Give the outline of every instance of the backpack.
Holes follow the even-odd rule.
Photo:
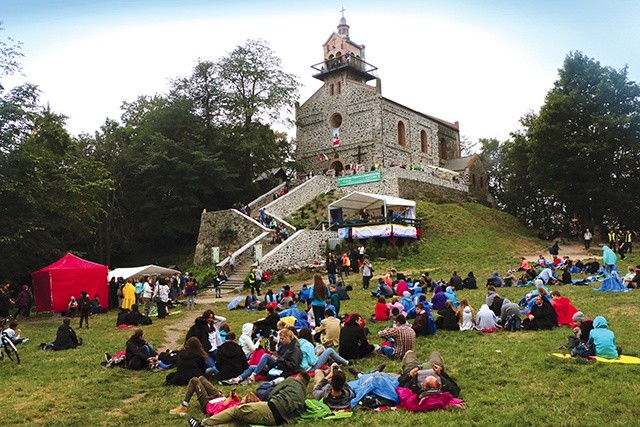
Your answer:
[[[507,317],[503,328],[504,330],[514,332],[520,330],[522,326],[522,322],[519,316],[518,316],[514,314],[511,314],[507,316]]]
[[[313,399],[305,399],[305,409],[301,413],[299,417],[302,420],[321,419],[332,414],[332,413],[328,405],[323,402],[319,400]]]

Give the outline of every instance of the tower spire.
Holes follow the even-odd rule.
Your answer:
[[[349,40],[349,24],[348,26],[344,15],[344,11],[346,10],[343,6],[340,11],[342,15],[338,26],[337,25],[338,33],[338,34],[345,37]]]

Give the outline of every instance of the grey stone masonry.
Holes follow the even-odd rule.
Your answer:
[[[313,265],[319,266],[324,264],[327,239],[333,237],[337,237],[337,233],[332,231],[299,230],[268,254],[264,256],[261,263],[262,267],[268,270],[272,273],[297,271],[308,268]]]
[[[194,264],[202,264],[211,262],[211,248],[216,247],[220,247],[220,260],[224,259],[229,252],[233,252],[240,248],[245,244],[265,232],[270,232],[270,230],[247,216],[234,209],[228,209],[226,210],[211,212],[203,212],[201,216],[201,222],[194,257]]]
[[[290,216],[294,212],[313,200],[314,198],[328,190],[332,190],[335,186],[334,180],[328,178],[323,176],[316,176],[296,187],[284,195],[276,199],[264,206],[266,212],[270,214],[283,218]]]

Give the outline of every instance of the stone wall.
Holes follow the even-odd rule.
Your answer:
[[[324,193],[328,189],[330,190],[335,188],[335,179],[324,176],[316,176],[311,179],[296,187],[291,191],[268,204],[264,207],[267,213],[283,218],[287,217],[297,210],[313,200],[317,196]]]
[[[203,212],[201,216],[201,222],[194,257],[194,264],[201,264],[211,262],[211,247],[220,247],[220,260],[224,259],[228,253],[235,251],[251,240],[269,229],[261,226],[260,224],[234,209],[229,209],[225,210],[212,212]]]
[[[264,256],[261,265],[272,273],[298,271],[306,268],[314,263],[323,264],[325,259],[325,252],[327,239],[333,237],[337,237],[337,233],[332,231],[299,230],[288,239],[268,254]]]

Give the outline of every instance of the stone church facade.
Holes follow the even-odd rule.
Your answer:
[[[443,166],[447,161],[460,157],[460,135],[458,122],[452,123],[421,113],[382,96],[381,81],[377,74],[377,68],[365,61],[365,47],[352,41],[349,36],[349,27],[342,16],[336,32],[332,33],[323,46],[324,61],[311,67],[315,70],[314,77],[322,81],[323,85],[304,103],[296,105],[296,160],[308,171],[313,171],[318,174],[330,169],[339,171],[353,165],[362,165],[360,169],[369,170],[373,164],[390,167],[403,165],[407,167]]]

